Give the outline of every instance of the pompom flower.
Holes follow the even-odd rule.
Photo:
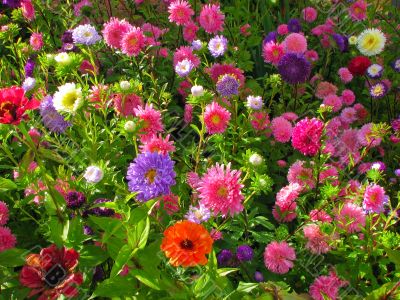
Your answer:
[[[200,224],[198,224],[186,220],[178,222],[174,225],[167,228],[164,232],[164,237],[161,245],[161,249],[169,259],[169,263],[174,266],[192,267],[198,265],[204,265],[208,262],[206,255],[210,253],[212,249],[213,240],[207,230]]]
[[[302,188],[302,186],[296,183],[291,183],[284,187],[277,193],[275,205],[273,209],[272,213],[275,219],[280,222],[290,222],[296,218],[296,211],[297,205],[296,201]]]
[[[142,30],[138,27],[132,27],[128,32],[123,35],[121,42],[121,49],[123,53],[129,56],[137,56],[144,47],[145,45],[145,38]]]
[[[274,273],[283,274],[287,273],[294,266],[293,262],[296,258],[295,250],[284,241],[280,242],[274,241],[266,246],[264,253],[264,262],[267,269]]]
[[[362,208],[353,203],[349,202],[343,205],[336,213],[335,220],[338,227],[348,232],[348,233],[352,233],[361,231],[361,227],[364,227],[366,222],[366,217],[365,213]]]
[[[306,118],[297,123],[293,129],[292,134],[292,146],[299,151],[304,155],[313,156],[317,154],[321,146],[321,138],[324,128],[324,124],[321,120],[314,118],[310,119]]]
[[[280,61],[284,54],[284,46],[281,44],[270,41],[272,42],[264,43],[263,46],[263,57],[265,62],[270,63],[274,65],[277,65]]]
[[[341,96],[342,100],[345,105],[352,105],[354,102],[356,98],[356,97],[353,91],[349,89],[345,89],[344,91],[343,89]]]
[[[220,214],[224,217],[233,216],[243,210],[242,202],[244,198],[241,192],[243,186],[240,182],[240,178],[241,172],[236,170],[231,170],[230,163],[226,166],[217,164],[207,170],[207,173],[202,177],[197,189],[199,193],[200,203],[210,210],[216,215]]]
[[[71,124],[70,122],[66,121],[62,115],[58,113],[53,104],[53,98],[50,96],[46,96],[42,101],[40,104],[40,114],[42,118],[43,123],[49,130],[53,132],[60,133],[64,132]]]
[[[353,75],[352,74],[349,70],[349,69],[345,67],[338,69],[338,75],[339,75],[342,82],[345,83],[349,83],[353,79]]]
[[[53,100],[53,104],[55,109],[60,112],[74,113],[82,106],[83,102],[82,96],[82,92],[80,87],[78,88],[75,83],[67,83],[58,87],[58,91],[54,95]]]
[[[188,24],[191,20],[191,18],[194,14],[194,12],[190,5],[187,1],[183,0],[176,0],[172,2],[171,2],[168,8],[169,16],[169,20],[170,22],[174,22],[178,25],[184,25]]]
[[[161,113],[153,108],[151,103],[150,105],[146,104],[144,108],[140,106],[134,109],[134,112],[139,119],[141,124],[141,127],[139,133],[141,141],[145,143],[151,139],[153,135],[155,135],[159,132],[163,131],[163,126],[161,117]]]
[[[323,101],[323,104],[327,106],[331,106],[333,108],[333,112],[337,112],[341,109],[342,105],[342,101],[341,98],[336,95],[332,94],[327,96],[326,96]]]
[[[3,226],[8,222],[9,218],[9,211],[7,206],[5,202],[1,201],[0,202],[0,226]]]
[[[207,33],[214,34],[220,31],[223,31],[224,20],[225,18],[224,14],[220,11],[220,6],[217,4],[206,4],[208,5],[204,5],[200,13],[199,17],[199,21],[200,25]]]
[[[321,254],[326,253],[330,250],[330,247],[328,243],[329,239],[329,236],[325,235],[320,229],[318,225],[314,224],[309,224],[303,228],[304,235],[307,240],[306,247],[312,253],[317,255]]]
[[[15,246],[17,241],[15,236],[12,234],[11,230],[7,227],[1,227],[0,225],[0,253],[8,249],[14,248]]]
[[[253,249],[248,245],[241,245],[237,247],[236,254],[237,259],[242,262],[245,261],[250,261],[253,259],[254,253]]]
[[[337,277],[337,276],[334,272],[330,272],[329,276],[321,276],[317,277],[309,289],[309,293],[313,300],[317,300],[334,299],[338,299],[339,288],[346,286],[348,283],[344,281]]]
[[[175,184],[174,160],[173,162],[168,155],[164,155],[157,152],[150,153],[149,152],[139,154],[129,166],[127,173],[128,187],[130,191],[138,193],[136,197],[138,200],[144,202],[162,195],[170,194],[170,187]]]
[[[307,49],[307,41],[303,34],[296,33],[292,33],[287,36],[283,42],[283,44],[285,48],[285,52],[288,53],[294,53],[303,54]]]
[[[329,82],[325,81],[322,81],[318,83],[315,93],[315,96],[320,99],[323,99],[329,95],[334,94],[336,94],[338,89],[336,86]]]
[[[357,42],[357,47],[362,54],[368,56],[373,56],[379,54],[383,51],[385,45],[386,39],[385,35],[378,29],[373,28],[375,29],[367,29],[362,32],[358,37]]]
[[[311,72],[311,64],[302,56],[292,53],[286,53],[281,59],[278,64],[278,69],[279,73],[282,77],[283,80],[290,84],[294,84],[303,83],[307,80]]]
[[[216,36],[210,40],[208,44],[208,48],[210,52],[213,57],[217,57],[221,56],[225,53],[227,49],[228,41],[225,37],[220,35],[221,36]]]
[[[89,24],[84,24],[86,25],[80,25],[73,29],[72,34],[73,42],[76,44],[92,45],[101,40],[101,36],[97,33],[95,27]]]
[[[315,21],[318,15],[317,10],[315,8],[311,7],[307,7],[303,9],[301,13],[303,20],[307,22],[307,23],[311,23]]]
[[[371,64],[371,62],[367,57],[363,56],[356,56],[358,57],[354,57],[348,64],[348,69],[352,74],[354,76],[358,75],[359,76],[363,76],[368,68]]]
[[[271,121],[271,125],[272,131],[274,138],[279,142],[284,143],[289,142],[292,134],[292,125],[288,120],[281,116],[275,118]]]
[[[388,196],[385,195],[385,191],[384,188],[378,185],[374,184],[371,184],[366,187],[364,194],[363,201],[363,207],[366,212],[371,212],[380,213],[384,211],[384,206],[388,201]]]
[[[352,4],[349,8],[350,17],[351,17],[353,21],[361,21],[365,19],[366,19],[367,6],[367,2],[364,0],[358,0]]]
[[[32,34],[30,38],[30,44],[32,48],[34,51],[38,51],[42,48],[44,44],[43,40],[43,36],[42,33],[32,33]]]
[[[212,102],[212,103],[206,106],[204,114],[204,120],[206,127],[207,132],[210,134],[223,133],[226,129],[230,119],[231,115],[229,111],[223,107],[221,106],[216,102]]]
[[[239,86],[240,86],[239,82],[234,75],[230,74],[226,74],[222,76],[221,76],[218,81],[216,85],[216,89],[219,94],[223,97],[230,97],[234,95],[238,95],[239,91]]]
[[[132,29],[133,29],[133,26],[129,24],[126,20],[120,20],[116,18],[112,17],[108,22],[104,24],[104,27],[102,33],[106,44],[112,48],[117,49],[121,49],[123,36]]]

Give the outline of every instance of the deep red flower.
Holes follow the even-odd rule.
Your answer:
[[[364,75],[366,71],[371,64],[371,62],[367,57],[363,56],[357,56],[350,60],[350,61],[348,64],[348,69],[352,74],[354,76],[358,75],[360,76]]]
[[[28,297],[39,295],[38,300],[52,300],[56,299],[61,295],[68,297],[73,297],[78,295],[78,289],[73,285],[81,285],[83,281],[82,273],[73,273],[78,263],[79,255],[80,254],[73,249],[59,248],[54,244],[41,250],[40,254],[31,254],[26,257],[26,265],[22,268],[19,279],[21,284],[31,289],[31,291]]]
[[[30,100],[26,97],[23,89],[19,87],[12,87],[0,89],[0,123],[17,125],[20,123],[21,119],[25,118],[24,114],[26,110],[36,109],[39,105],[41,103],[34,99]]]

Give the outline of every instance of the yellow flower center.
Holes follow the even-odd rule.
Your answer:
[[[373,93],[378,95],[382,93],[383,93],[383,87],[379,85],[378,85],[374,87],[373,92]]]
[[[216,125],[220,123],[221,120],[220,117],[221,116],[215,115],[211,118],[212,123]]]
[[[63,105],[68,108],[73,108],[74,105],[76,100],[77,100],[77,95],[75,91],[70,91],[66,93],[63,98]]]
[[[145,176],[151,185],[153,183],[157,174],[156,170],[155,169],[151,169],[147,171],[145,175]]]
[[[228,195],[228,191],[226,187],[222,186],[217,190],[217,195],[220,197],[226,197]]]

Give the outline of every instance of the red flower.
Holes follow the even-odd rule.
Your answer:
[[[19,279],[21,284],[31,289],[32,289],[28,297],[31,297],[35,295],[40,295],[38,300],[52,300],[56,299],[61,295],[68,297],[73,297],[78,295],[78,290],[73,285],[80,285],[83,281],[82,273],[73,273],[78,263],[79,255],[80,254],[73,249],[59,248],[54,244],[49,247],[42,249],[40,254],[31,254],[26,257],[26,265],[22,268]]]
[[[41,103],[34,99],[30,100],[25,97],[23,88],[18,87],[12,87],[0,89],[0,123],[18,125],[23,117],[25,118],[24,114],[26,110],[36,109],[39,105]]]
[[[371,62],[367,57],[363,56],[359,56],[355,57],[350,61],[348,65],[348,69],[352,74],[353,76],[358,75],[362,76],[363,75],[364,75],[366,71],[371,64]]]

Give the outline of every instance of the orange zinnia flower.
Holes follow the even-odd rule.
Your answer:
[[[170,264],[174,266],[180,266],[187,267],[199,265],[205,265],[208,261],[205,255],[211,252],[213,241],[208,231],[201,225],[185,220],[186,221],[181,221],[172,226],[171,226],[164,231],[164,237],[161,245],[161,249],[170,260]]]

